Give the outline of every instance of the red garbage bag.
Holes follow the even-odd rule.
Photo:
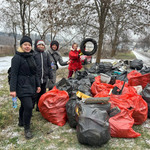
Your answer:
[[[143,100],[142,96],[137,94],[136,90],[131,86],[128,86],[128,84],[125,84],[124,88],[121,95],[114,95],[112,94],[110,98],[110,101],[114,107],[117,106],[120,108],[124,108],[126,109],[133,108],[134,110],[132,116],[134,119],[134,124],[139,125],[146,121],[147,120],[147,116],[148,108],[147,103]],[[121,87],[123,83],[124,82],[120,81],[122,82],[116,81],[116,86]]]
[[[96,76],[98,77],[95,77],[95,81],[92,85],[91,88],[91,92],[93,95],[94,96],[99,93],[103,91],[103,90],[106,91],[110,92],[110,90],[114,88],[114,85],[109,84],[105,83],[101,83],[100,76]]]
[[[132,127],[134,123],[134,119],[132,117],[133,110],[123,109],[120,110],[122,111],[118,114],[114,116],[109,119],[110,127],[110,133],[112,137],[127,138],[135,138],[140,136],[142,134],[135,132],[132,128]]]
[[[134,70],[129,73],[127,75],[128,80],[133,77],[141,76],[142,74],[139,72],[135,70]]]
[[[110,95],[109,96],[110,91],[106,90],[104,90],[100,92],[93,97],[109,97]]]
[[[148,106],[146,102],[147,101],[144,101],[141,95],[135,94],[136,95],[130,98],[132,101],[134,105],[134,110],[132,116],[134,119],[134,124],[136,125],[140,125],[144,123],[147,119],[148,111]]]
[[[65,125],[66,121],[67,121],[66,104],[69,99],[69,96],[67,92],[65,91],[61,91],[56,88],[56,86],[51,90],[42,95],[39,101],[38,106],[41,113],[43,117],[54,124],[61,126]]]
[[[128,79],[128,83],[130,86],[134,86],[141,85],[143,89],[146,87],[147,83],[150,83],[150,73],[146,74],[140,76],[132,77]]]

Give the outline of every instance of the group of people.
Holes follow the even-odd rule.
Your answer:
[[[44,40],[40,39],[35,40],[34,46],[34,50],[32,50],[32,40],[31,38],[27,36],[23,36],[21,40],[20,41],[20,46],[12,59],[11,64],[11,68],[10,91],[10,96],[15,97],[17,96],[21,102],[21,105],[19,111],[19,121],[18,126],[23,127],[24,127],[25,134],[25,138],[30,140],[33,136],[31,131],[30,128],[32,113],[35,103],[36,105],[36,111],[39,111],[38,104],[39,98],[40,100],[41,95],[45,93],[47,87],[50,91],[52,89],[56,82],[56,72],[58,68],[57,62],[59,62],[59,64],[63,66],[65,65],[69,65],[68,67],[69,73],[68,78],[72,77],[73,73],[82,68],[81,62],[80,61],[80,57],[81,51],[77,50],[78,46],[75,42],[72,46],[71,52],[70,50],[69,55],[69,60],[65,62],[63,60],[61,55],[58,51],[59,47],[59,43],[56,41],[52,41],[50,45],[50,49],[46,50],[46,46]]]

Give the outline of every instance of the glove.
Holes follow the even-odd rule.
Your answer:
[[[79,53],[80,56],[85,54],[81,53],[83,52]]]

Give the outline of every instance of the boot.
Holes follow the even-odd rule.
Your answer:
[[[24,125],[25,138],[28,139],[34,138],[33,137],[32,133],[30,129],[30,125]]]
[[[19,122],[18,125],[19,127],[23,127],[24,126],[23,121],[21,118],[18,118]]]
[[[39,109],[37,105],[36,110],[37,111],[39,112]]]

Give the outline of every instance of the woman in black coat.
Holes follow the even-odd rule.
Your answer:
[[[32,114],[32,107],[33,109],[32,101],[32,97],[36,92],[39,93],[41,89],[40,87],[40,83],[37,74],[37,69],[35,61],[33,55],[33,50],[31,50],[32,42],[31,38],[27,36],[23,36],[20,42],[20,46],[16,53],[12,59],[11,64],[11,70],[10,89],[10,96],[15,97],[17,96],[20,100],[21,101],[21,105],[19,111],[19,122],[18,126],[24,126],[25,131],[25,135],[26,139],[29,139],[33,137],[33,136],[30,129],[30,122]]]

